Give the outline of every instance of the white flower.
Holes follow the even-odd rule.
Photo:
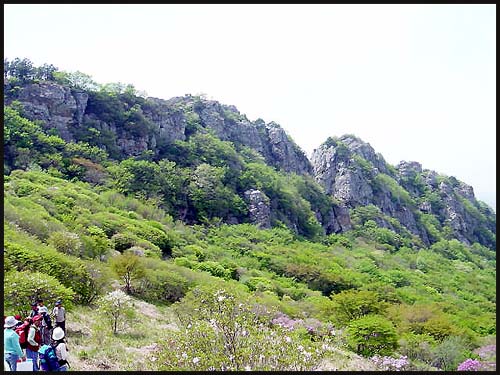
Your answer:
[[[304,349],[305,348],[301,345],[300,345],[296,348],[300,351],[303,351]]]
[[[189,323],[187,327],[189,330],[192,326],[191,322],[190,325]]]
[[[244,367],[245,371],[251,371],[251,367],[248,365]]]
[[[292,341],[293,340],[289,337],[287,336],[286,335],[285,340],[287,343],[291,343]]]
[[[184,351],[182,354],[182,358],[186,359],[188,356]]]
[[[197,364],[198,363],[200,359],[198,357],[194,357],[196,358],[193,358],[192,362],[195,364]]]
[[[227,298],[224,296],[218,296],[218,301],[221,302]]]

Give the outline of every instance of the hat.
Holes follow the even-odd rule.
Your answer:
[[[11,328],[15,326],[18,322],[18,320],[13,316],[8,316],[5,320],[4,324],[4,328]]]
[[[55,327],[52,334],[52,339],[55,340],[60,340],[65,337],[65,333],[61,327]]]
[[[42,315],[35,315],[32,319],[33,323],[34,322],[38,321],[44,318],[43,317]]]
[[[58,306],[56,305],[61,305],[62,304],[61,300],[57,300],[59,301],[56,301],[55,305]]]

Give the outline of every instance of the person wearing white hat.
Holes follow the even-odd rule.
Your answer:
[[[57,371],[68,371],[68,352],[67,345],[65,341],[65,333],[61,327],[55,327],[52,333],[53,344],[51,345],[54,347],[59,364],[61,366]]]
[[[15,316],[7,316],[4,322],[4,359],[9,365],[11,371],[17,371],[17,362],[20,357],[24,361],[26,360],[26,356],[22,350],[19,341],[19,336],[14,330],[18,322],[19,321],[13,317]]]

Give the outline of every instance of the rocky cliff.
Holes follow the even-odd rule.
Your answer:
[[[24,116],[29,119],[39,121],[45,129],[55,129],[60,136],[67,141],[77,140],[90,128],[108,138],[105,148],[117,157],[125,158],[138,155],[149,150],[156,154],[160,151],[158,145],[165,145],[178,140],[184,140],[195,131],[211,131],[222,140],[249,147],[262,154],[268,164],[285,171],[300,174],[311,174],[312,166],[304,152],[297,146],[280,125],[273,122],[267,123],[261,120],[251,122],[233,106],[223,105],[215,101],[189,95],[165,100],[154,98],[143,99],[135,97],[116,99],[112,101],[103,99],[99,93],[87,92],[72,89],[50,81],[20,85],[14,92],[7,82],[4,86],[6,105],[15,100],[21,103]],[[116,115],[119,111],[131,114],[126,118]]]
[[[313,172],[317,181],[324,187],[326,193],[334,197],[340,206],[352,209],[362,206],[374,205],[382,212],[375,220],[379,225],[393,230],[397,232],[401,231],[392,219],[396,219],[406,229],[420,238],[426,246],[442,238],[456,238],[465,243],[470,244],[474,242],[495,246],[496,218],[495,213],[486,205],[475,199],[472,187],[452,177],[447,177],[430,170],[422,170],[420,163],[403,161],[395,168],[387,164],[381,155],[376,153],[370,145],[351,135],[345,135],[339,138],[330,138],[313,152],[312,156]]]
[[[314,151],[311,162],[279,124],[262,120],[250,121],[233,106],[191,95],[168,99],[144,98],[128,93],[113,95],[92,91],[76,90],[51,81],[43,81],[14,86],[7,81],[4,85],[4,99],[6,104],[18,101],[24,117],[40,123],[47,132],[54,132],[67,141],[84,141],[105,149],[112,158],[121,159],[149,152],[158,159],[162,159],[162,152],[176,141],[184,141],[197,132],[211,132],[221,140],[232,142],[236,148],[249,147],[262,155],[267,164],[279,170],[313,177],[333,200],[330,209],[315,209],[317,219],[327,234],[347,231],[364,222],[353,223],[352,218],[357,215],[360,207],[375,207],[378,213],[371,218],[379,225],[399,233],[419,238],[424,246],[445,238],[456,238],[467,244],[476,242],[495,248],[496,216],[491,209],[475,199],[473,188],[457,180],[422,168],[418,162],[402,162],[394,168],[367,143],[352,135],[345,135],[339,138],[330,138]],[[249,190],[243,194],[249,208],[249,219],[263,227],[271,226],[269,199],[260,190]]]

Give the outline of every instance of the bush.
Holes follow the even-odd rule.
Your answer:
[[[80,256],[82,248],[82,243],[78,235],[74,233],[63,231],[59,231],[51,233],[47,241],[47,243],[53,246],[57,250],[65,254],[76,256]]]
[[[366,315],[350,323],[347,330],[349,347],[357,353],[368,357],[376,355],[391,355],[397,347],[397,337],[396,332],[392,324],[383,317],[376,315]]]
[[[432,364],[437,367],[443,370],[447,371],[451,371],[456,369],[460,363],[470,356],[470,353],[468,349],[468,345],[464,339],[458,336],[450,336],[445,339],[438,345],[436,347],[433,353],[433,359]]]
[[[178,311],[183,327],[180,332],[175,333],[162,343],[159,355],[159,370],[212,370],[230,371],[253,370],[314,370],[325,352],[321,343],[314,343],[302,337],[300,333],[279,328],[271,329],[263,315],[256,315],[249,300],[235,290],[230,292],[216,288],[196,289],[189,293],[180,305]]]
[[[4,247],[4,256],[9,259],[14,264],[17,271],[21,271],[42,272],[55,278],[63,285],[72,289],[75,293],[75,303],[87,303],[92,293],[92,279],[85,266],[84,262],[79,259],[60,253],[53,249],[34,242],[29,245],[34,247],[30,248],[6,240]]]
[[[139,280],[136,289],[136,293],[140,298],[152,303],[163,302],[167,302],[172,303],[181,300],[185,295],[188,290],[188,280],[183,276],[170,271],[161,269],[159,270],[148,270],[143,278]]]
[[[100,298],[97,304],[99,313],[108,324],[106,325],[112,330],[113,334],[117,334],[119,330],[124,330],[128,324],[135,316],[135,309],[133,308],[132,299],[121,290],[115,290]]]
[[[12,271],[5,274],[4,287],[4,312],[8,315],[7,313],[18,314],[22,316],[28,316],[31,309],[30,304],[38,299],[42,299],[47,302],[47,305],[60,299],[63,300],[67,309],[71,309],[75,294],[73,290],[64,286],[55,278],[44,273],[28,271],[19,272]]]
[[[136,255],[131,252],[126,252],[122,254],[115,257],[110,260],[110,264],[111,268],[123,281],[125,285],[125,289],[129,295],[132,293],[132,281],[139,279],[145,275],[145,267],[143,261],[140,257]]]

